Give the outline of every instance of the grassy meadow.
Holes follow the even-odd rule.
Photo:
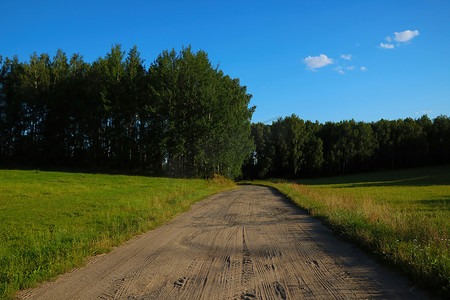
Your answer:
[[[113,247],[137,234],[147,231],[171,219],[178,214],[189,209],[190,205],[215,193],[234,188],[234,183],[217,177],[211,180],[175,179],[129,176],[34,171],[0,170],[0,298],[12,298],[17,290],[34,286],[38,282],[49,279],[76,266],[82,265],[86,257],[107,252]]]
[[[377,256],[390,265],[413,278],[418,284],[432,289],[443,295],[450,293],[450,258],[449,254],[450,212],[450,166],[441,166],[384,172],[371,173],[329,178],[310,179],[291,182],[281,180],[255,181],[253,183],[271,186],[279,190],[299,206],[313,215],[321,218],[330,227]]]

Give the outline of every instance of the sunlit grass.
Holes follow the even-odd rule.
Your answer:
[[[51,278],[58,274],[83,263],[86,257],[109,251],[113,247],[135,235],[151,229],[171,219],[178,214],[189,209],[190,205],[212,194],[236,187],[232,182],[218,178],[214,180],[195,180],[73,173],[0,170],[0,298],[13,297],[14,291],[33,286],[38,282]]]
[[[449,254],[450,212],[449,202],[450,198],[450,166],[443,166],[387,172],[370,173],[339,177],[302,180],[295,182],[288,182],[277,180],[254,182],[275,187],[312,215],[320,217],[331,227],[398,269],[409,275],[419,283],[432,288],[442,294],[448,294],[450,290],[450,258]]]

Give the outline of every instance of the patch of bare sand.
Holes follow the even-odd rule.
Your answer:
[[[23,291],[17,295],[22,299],[301,299],[305,298],[324,299],[424,299],[424,295],[405,280],[383,269],[359,250],[337,238],[317,220],[309,216],[289,203],[273,189],[256,186],[247,186],[241,189],[225,192],[211,197],[194,205],[190,211],[181,215],[170,223],[135,238],[116,249],[112,253],[95,258],[85,267],[63,275],[53,282],[48,282],[35,289]]]

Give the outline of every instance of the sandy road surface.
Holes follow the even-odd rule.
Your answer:
[[[218,194],[194,205],[190,211],[180,216],[172,222],[133,239],[109,254],[96,257],[85,267],[61,276],[54,282],[45,283],[38,288],[20,292],[19,298],[52,299],[293,299],[313,298],[322,299],[372,298],[393,299],[411,299],[424,297],[403,279],[393,275],[382,269],[359,250],[336,238],[316,220],[294,207],[275,191],[266,187],[247,186],[241,189]]]

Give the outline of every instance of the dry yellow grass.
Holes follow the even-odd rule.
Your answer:
[[[450,257],[449,253],[450,211],[448,204],[450,197],[450,166],[437,167],[374,173],[342,177],[305,180],[290,183],[278,180],[253,182],[275,187],[297,204],[313,215],[321,218],[332,228],[377,256],[410,276],[419,283],[443,294],[450,293]]]

